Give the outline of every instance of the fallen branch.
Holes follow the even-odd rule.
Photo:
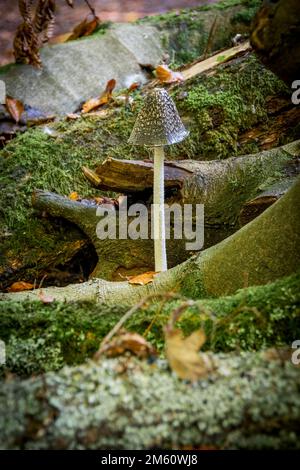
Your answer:
[[[194,204],[204,204],[205,212],[205,249],[217,243],[238,229],[239,218],[244,221],[239,212],[247,202],[257,196],[259,187],[290,177],[287,187],[291,186],[297,172],[297,163],[300,152],[300,145],[297,141],[280,148],[251,155],[207,162],[190,160],[166,163],[166,190],[169,197],[165,203]],[[95,230],[100,219],[96,213],[97,206],[95,201],[76,201],[48,192],[36,191],[33,198],[34,207],[56,217],[62,217],[78,225],[93,243],[98,257],[98,263],[92,275],[109,280],[120,280],[120,275],[130,274],[130,269],[136,272],[153,270],[153,239],[99,239]],[[100,189],[119,190],[129,194],[131,199],[145,202],[148,206],[149,219],[148,234],[151,228],[150,211],[151,196],[153,184],[153,163],[133,160],[118,160],[109,158],[97,170],[97,177],[102,180],[99,184]],[[189,254],[185,246],[186,239],[177,240],[172,237],[173,230],[171,227],[171,238],[167,242],[168,263],[171,267],[177,265],[187,259]],[[259,213],[248,211],[247,222]],[[117,211],[117,225],[119,220]],[[116,209],[113,205],[112,212]],[[175,195],[173,190],[177,190]]]
[[[221,51],[207,59],[199,61],[188,68],[182,71],[182,73],[184,80],[190,79],[219,65],[238,56],[242,55],[250,51],[251,49],[250,43],[247,41],[239,45],[222,51]]]
[[[45,295],[49,295],[59,300],[70,299],[91,299],[113,303],[123,303],[134,304],[147,295],[160,293],[168,291],[179,292],[190,297],[205,297],[229,294],[244,286],[245,274],[249,285],[264,284],[297,271],[300,261],[299,245],[300,241],[300,181],[299,177],[293,187],[281,198],[258,217],[237,232],[220,243],[192,257],[183,263],[165,272],[158,274],[150,285],[138,286],[131,285],[126,282],[109,282],[102,280],[94,280],[86,283],[69,286],[65,288],[48,288],[43,290]],[[39,290],[18,293],[0,294],[0,299],[10,299],[21,300],[38,298]]]
[[[126,312],[120,319],[103,339],[97,352],[94,357],[96,360],[100,357],[104,349],[107,344],[133,314],[145,306],[150,301],[157,298],[161,297],[166,300],[180,298],[180,296],[176,296],[175,294],[169,293],[158,295],[150,295],[143,299]]]

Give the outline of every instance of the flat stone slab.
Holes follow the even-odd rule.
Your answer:
[[[140,64],[149,64],[156,66],[161,60],[164,53],[157,28],[147,25],[125,24],[115,24],[103,33],[87,38],[60,44],[46,46],[40,51],[44,69],[40,70],[28,65],[13,65],[0,70],[0,79],[5,82],[7,93],[29,105],[37,108],[44,112],[59,115],[74,112],[81,103],[92,97],[96,97],[103,91],[108,80],[114,78],[117,82],[116,89],[128,87],[133,82],[145,82],[147,78]]]

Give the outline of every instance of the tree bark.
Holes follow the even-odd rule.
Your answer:
[[[184,204],[203,204],[205,212],[205,249],[220,241],[238,229],[239,221],[246,218],[240,214],[241,209],[247,212],[247,222],[259,214],[254,211],[249,211],[249,206],[244,206],[250,199],[257,196],[258,188],[277,180],[278,184],[284,179],[287,188],[291,186],[299,170],[297,165],[300,152],[300,140],[281,148],[236,158],[206,162],[188,160],[176,162],[167,162],[165,168],[167,193],[170,197],[165,200],[166,204],[179,203],[182,208]],[[47,211],[50,215],[62,217],[78,225],[93,243],[98,257],[98,263],[93,273],[94,276],[109,280],[118,280],[132,272],[140,272],[154,269],[154,253],[153,240],[132,239],[99,239],[96,230],[99,217],[96,213],[97,205],[92,201],[75,201],[50,193],[38,191],[34,194],[33,203],[34,207],[42,211]],[[149,237],[151,232],[151,205],[149,199],[153,186],[153,163],[149,162],[108,159],[96,170],[100,180],[98,187],[109,189],[118,189],[127,193],[133,190],[129,195],[131,202],[147,200],[147,206],[149,214]],[[174,226],[171,228],[171,239],[167,240],[168,265],[172,267],[182,262],[190,256],[191,252],[186,249],[186,239],[178,240],[174,238]],[[260,212],[268,206],[260,204]],[[268,205],[276,199],[268,199]],[[112,205],[112,212],[116,207]]]
[[[238,289],[244,287],[246,277],[248,285],[254,285],[265,284],[279,278],[297,271],[300,260],[299,246],[300,240],[300,177],[287,193],[258,217],[235,233],[218,244],[190,258],[183,263],[167,271],[156,276],[153,283],[143,286],[132,285],[127,282],[109,282],[102,280],[95,280],[84,284],[68,286],[68,288],[48,288],[43,291],[59,300],[71,299],[78,300],[82,298],[103,301],[109,303],[125,303],[134,304],[146,295],[169,291],[178,291],[190,297],[213,297],[233,293]],[[21,300],[38,298],[39,290],[10,294],[0,294],[0,299],[9,299]]]
[[[266,189],[260,193],[254,198],[246,202],[242,207],[241,211],[239,215],[239,221],[241,226],[242,226],[248,223],[263,212],[269,207],[273,204],[289,190],[294,179],[295,178],[288,178],[281,181],[271,185],[268,189]]]
[[[241,356],[223,355],[205,355],[207,363],[214,371],[193,386],[181,381],[169,373],[163,365],[148,365],[133,358],[104,359],[96,363],[92,361],[81,366],[63,369],[57,373],[50,373],[28,380],[5,383],[0,386],[0,445],[2,449],[138,449],[211,446],[224,449],[237,448],[299,448],[300,401],[299,397],[300,381],[299,369],[291,363],[290,353],[266,352],[261,354],[245,353]]]

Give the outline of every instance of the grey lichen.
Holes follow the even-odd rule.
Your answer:
[[[273,359],[267,358],[266,354],[244,353],[240,355],[208,355],[215,368],[214,373],[193,385],[181,381],[168,371],[165,364],[150,365],[137,360],[105,359],[98,363],[93,362],[73,368],[66,367],[58,374],[49,373],[41,377],[20,382],[3,384],[0,389],[0,407],[1,411],[0,438],[2,449],[22,448],[31,449],[115,449],[176,448],[184,446],[212,445],[217,448],[299,448],[299,441],[294,438],[299,431],[300,409],[300,380],[299,369],[291,363],[289,357]]]

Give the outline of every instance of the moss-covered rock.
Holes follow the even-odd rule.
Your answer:
[[[99,304],[79,302],[42,304],[42,302],[24,302],[2,301],[0,305],[0,338],[6,343],[7,353],[7,369],[17,374],[24,375],[58,369],[64,364],[79,364],[92,355],[98,348],[100,342],[128,309],[125,305],[111,306]],[[194,306],[187,308],[177,324],[187,335],[199,327],[204,328],[207,335],[206,350],[220,351],[245,350],[257,350],[268,347],[289,344],[300,335],[300,294],[299,290],[300,272],[269,285],[244,289],[232,296],[196,301]],[[182,303],[184,299],[161,304],[157,302],[135,313],[124,326],[131,331],[146,334],[146,338],[162,352],[164,345],[164,336],[163,329],[172,311]]]
[[[261,4],[261,0],[222,0],[213,4],[205,5],[198,7],[144,18],[138,21],[144,24],[149,24],[156,27],[160,33],[162,43],[169,54],[170,59],[173,66],[180,66],[193,61],[205,53],[231,46],[233,37],[237,34],[248,34],[251,22],[257,10]],[[211,31],[215,23],[213,34],[211,36]],[[209,42],[209,51],[206,50]]]

